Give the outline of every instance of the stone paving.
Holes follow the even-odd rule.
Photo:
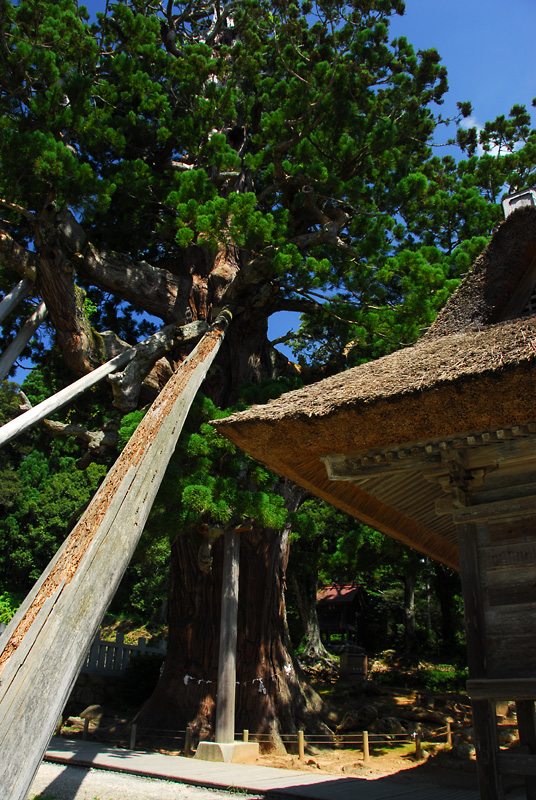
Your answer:
[[[235,792],[239,790],[252,794],[266,795],[273,800],[282,800],[286,798],[308,798],[318,800],[478,800],[478,793],[474,790],[445,788],[390,776],[373,780],[351,777],[336,777],[326,774],[314,774],[297,771],[253,765],[208,762],[190,758],[107,747],[95,742],[55,738],[51,742],[45,757],[45,761],[104,769],[173,781],[185,784]]]

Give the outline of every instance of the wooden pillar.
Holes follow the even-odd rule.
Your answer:
[[[516,709],[520,742],[523,746],[527,748],[530,754],[536,754],[536,735],[535,712],[535,705],[534,700],[528,699],[516,701]],[[536,775],[526,775],[525,780],[526,794],[527,800],[536,800]]]
[[[239,553],[240,545],[239,534],[232,529],[226,529],[224,536],[224,553],[219,655],[215,737],[217,743],[225,744],[234,742],[235,711],[237,627],[239,578]]]
[[[469,674],[470,679],[486,678],[485,623],[478,554],[477,524],[465,523],[457,526],[464,606]],[[498,766],[499,747],[496,721],[495,702],[485,699],[472,699],[472,710],[480,796],[480,800],[503,800],[504,796]]]

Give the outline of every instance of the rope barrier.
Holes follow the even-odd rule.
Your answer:
[[[363,750],[365,762],[368,758],[370,747],[382,748],[407,744],[415,744],[417,756],[421,753],[422,737],[420,729],[412,733],[371,733],[367,731],[347,734],[316,734],[306,737],[304,731],[290,734],[281,734],[280,737],[285,745],[296,745],[299,753],[300,760],[303,760],[306,745],[318,745],[337,749],[359,747]],[[160,739],[184,741],[184,754],[192,754],[192,731],[189,725],[186,730],[166,729],[144,727],[140,728],[133,722],[130,733],[130,749],[135,749],[136,739]],[[252,734],[245,728],[244,732],[235,732],[235,740],[254,741],[260,744],[272,742],[270,734]],[[429,740],[445,736],[448,746],[452,746],[452,734],[451,723],[430,733]]]

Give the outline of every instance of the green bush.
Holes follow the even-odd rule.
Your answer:
[[[0,594],[0,622],[5,624],[9,623],[15,612],[21,603],[23,598],[20,594],[6,591]]]
[[[467,668],[461,668],[451,665],[439,664],[437,665],[423,665],[410,670],[405,670],[395,667],[374,676],[376,680],[382,683],[403,688],[416,689],[421,691],[450,692],[464,691],[468,675]]]

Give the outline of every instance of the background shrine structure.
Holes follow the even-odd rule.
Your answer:
[[[461,572],[464,599],[469,673],[467,688],[472,704],[481,800],[503,798],[502,775],[523,775],[528,798],[536,798],[536,741],[534,703],[536,693],[536,208],[518,209],[497,228],[490,243],[426,334],[412,346],[215,423],[219,431],[273,470],[371,526]],[[499,697],[516,701],[521,748],[509,751],[499,749],[495,706]]]

